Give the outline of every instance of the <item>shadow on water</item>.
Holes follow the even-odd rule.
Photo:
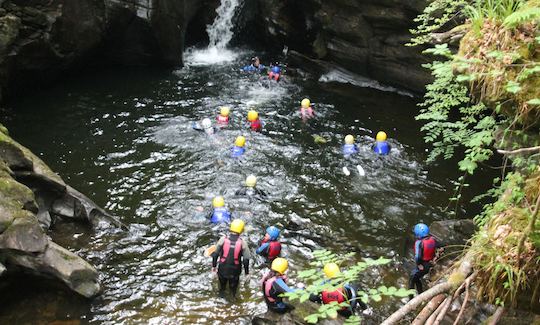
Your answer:
[[[264,269],[257,259],[253,278],[242,286],[238,303],[217,298],[215,285],[210,278],[210,261],[202,256],[202,250],[217,239],[224,229],[210,226],[198,207],[209,208],[212,197],[221,193],[235,215],[248,221],[246,236],[252,244],[259,240],[266,226],[277,223],[284,227],[283,239],[292,270],[306,266],[314,249],[327,248],[338,253],[357,252],[356,259],[368,256],[387,256],[393,259],[393,265],[367,273],[361,282],[369,284],[383,279],[387,284],[403,285],[406,281],[404,262],[412,258],[406,246],[412,226],[419,220],[429,223],[443,218],[451,186],[448,180],[458,177],[450,165],[427,166],[425,147],[419,131],[420,124],[414,120],[416,99],[399,94],[335,83],[320,83],[315,80],[288,77],[281,84],[271,83],[258,76],[241,74],[238,68],[244,61],[237,60],[224,65],[203,66],[192,64],[171,73],[153,70],[101,71],[67,82],[13,103],[6,123],[14,137],[38,154],[69,183],[121,218],[130,228],[128,232],[100,228],[86,235],[76,227],[63,228],[54,238],[94,263],[102,275],[104,291],[99,298],[88,302],[56,300],[55,315],[60,319],[66,315],[84,315],[84,321],[95,324],[247,323],[252,315],[266,310],[259,291],[258,279]],[[191,122],[206,117],[216,118],[220,104],[232,107],[232,125],[211,137],[191,130]],[[251,202],[233,195],[250,173],[259,175],[259,187],[270,194],[268,202]],[[369,149],[377,130],[387,130],[393,148],[391,156],[377,157]],[[354,134],[360,144],[360,152],[354,161],[345,161],[340,152],[341,141],[348,132]],[[257,109],[266,125],[263,133],[250,133],[243,122],[250,108]],[[306,96],[311,98],[318,117],[306,125],[298,117],[298,103]],[[228,156],[236,135],[247,136],[247,154],[235,161]],[[27,306],[40,303],[41,295],[20,292],[15,303]],[[362,164],[367,177],[342,175],[342,166]],[[399,301],[374,306],[378,315],[386,315]],[[33,309],[28,318],[42,319],[47,311]],[[17,314],[4,310],[3,319],[16,320]],[[313,134],[326,138],[327,144],[315,144]],[[242,51],[238,56],[246,61],[253,53]]]

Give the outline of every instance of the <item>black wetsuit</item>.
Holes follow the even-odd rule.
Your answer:
[[[242,239],[242,248],[239,253],[237,265],[235,262],[235,255],[234,257],[235,245],[240,235],[232,233],[228,237],[230,242],[230,246],[228,254],[225,260],[221,261],[224,254],[225,237],[222,237],[218,242],[216,246],[216,250],[212,255],[213,260],[212,265],[214,267],[218,266],[219,289],[221,294],[224,292],[228,282],[229,284],[229,288],[233,295],[236,295],[239,283],[239,279],[242,269],[242,263],[243,265],[245,274],[249,275],[249,264],[250,254],[248,246],[246,242]],[[219,267],[218,264],[218,259],[219,260]]]

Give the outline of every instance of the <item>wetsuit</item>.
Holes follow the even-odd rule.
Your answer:
[[[373,147],[373,151],[378,154],[382,155],[386,155],[389,154],[391,148],[390,147],[389,143],[386,141],[377,141]]]
[[[231,220],[231,214],[225,207],[222,207],[218,208],[214,208],[209,217],[210,221],[215,224],[220,223],[229,223]]]
[[[273,271],[271,271],[263,277],[262,284],[262,289],[263,293],[268,309],[274,312],[282,314],[294,309],[294,307],[287,303],[283,302],[283,298],[279,297],[283,293],[290,292],[294,292],[295,290],[287,286],[286,282],[287,278],[283,275],[280,275]]]
[[[231,153],[232,157],[238,157],[242,156],[245,152],[245,148],[243,147],[234,146],[231,150]]]
[[[219,292],[223,295],[228,282],[229,288],[234,297],[236,294],[239,283],[239,279],[242,269],[242,264],[246,275],[249,275],[249,267],[250,253],[248,245],[246,241],[242,240],[238,234],[232,233],[227,237],[222,237],[216,245],[216,249],[212,256],[213,260],[211,265],[215,268],[218,265]]]
[[[356,144],[345,144],[342,149],[344,156],[348,157],[357,153],[358,152],[358,148],[357,148]]]
[[[258,64],[260,65],[256,66],[252,64],[245,66],[242,69],[242,71],[247,72],[262,72],[266,67],[262,64]]]
[[[311,301],[325,304],[328,304],[334,301],[338,303],[349,302],[349,307],[344,307],[337,312],[344,317],[348,317],[354,314],[354,312],[358,303],[362,309],[367,309],[367,306],[361,301],[357,297],[356,290],[352,285],[346,284],[342,287],[332,291],[326,290],[322,291],[319,295],[311,295],[310,298]]]
[[[255,187],[249,187],[245,186],[237,190],[235,193],[236,196],[246,196],[251,198],[252,197],[264,198],[268,195],[265,192]]]
[[[440,244],[430,235],[421,239],[417,239],[414,245],[415,257],[415,268],[412,270],[409,281],[409,289],[416,289],[419,294],[423,292],[423,288],[421,280],[424,275],[428,274],[432,266],[432,261],[435,257],[436,249],[440,247]],[[421,264],[422,269],[418,268]]]
[[[281,247],[282,249],[280,242],[277,240],[269,240],[271,239],[264,238],[261,242],[260,246],[257,248],[256,253],[266,258],[266,263],[269,264],[276,258],[280,256],[281,252]]]

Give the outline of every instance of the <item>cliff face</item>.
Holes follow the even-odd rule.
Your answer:
[[[279,48],[286,45],[291,49],[314,58],[335,63],[353,72],[373,78],[387,84],[420,92],[424,92],[424,86],[429,80],[429,73],[420,66],[426,61],[418,49],[403,46],[410,40],[409,28],[414,27],[413,19],[422,11],[426,4],[426,0],[336,0],[332,1],[314,0],[258,0],[259,18],[256,22],[267,43]]]
[[[181,64],[184,47],[185,32],[190,21],[201,8],[216,1],[181,0],[5,0],[0,0],[0,97],[13,94],[24,88],[34,85],[44,84],[70,69],[83,67],[88,61],[99,60],[101,64],[158,65],[175,66]]]

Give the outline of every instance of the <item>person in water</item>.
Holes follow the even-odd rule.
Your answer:
[[[245,186],[236,191],[235,195],[239,196],[256,197],[261,199],[267,196],[265,192],[261,190],[256,187],[257,183],[257,179],[255,175],[250,175],[246,178],[245,182]]]
[[[344,141],[345,143],[342,148],[343,155],[346,157],[349,157],[357,153],[358,153],[358,148],[356,144],[355,145],[355,140],[354,136],[349,134],[345,137]]]
[[[278,239],[280,231],[276,226],[271,226],[266,229],[266,233],[261,241],[259,246],[256,251],[257,254],[265,257],[267,264],[270,265],[276,258],[280,257],[282,246]]]
[[[242,70],[245,72],[262,72],[266,67],[260,63],[260,59],[256,56],[251,59],[251,64],[243,67]]]
[[[278,63],[277,63],[273,65],[272,64],[268,75],[269,79],[272,80],[279,81],[281,78],[282,70]]]
[[[216,249],[212,254],[212,272],[217,273],[219,281],[219,292],[222,297],[228,284],[233,297],[237,292],[239,284],[239,280],[243,265],[245,275],[249,276],[249,268],[250,252],[248,244],[240,237],[244,230],[245,222],[239,219],[234,219],[230,226],[230,235],[221,237],[216,245]]]
[[[262,289],[265,301],[269,310],[278,313],[283,314],[295,308],[291,304],[285,303],[280,295],[287,292],[294,292],[295,290],[287,286],[287,277],[284,275],[288,268],[288,262],[286,259],[278,257],[271,263],[271,269],[267,274],[263,276],[262,283]]]
[[[410,274],[409,285],[410,289],[416,289],[418,294],[423,293],[422,279],[430,270],[433,266],[432,262],[436,256],[437,250],[441,246],[434,237],[430,235],[429,227],[422,223],[420,223],[414,226],[414,233],[416,240],[414,245],[415,261],[415,267]]]
[[[357,298],[356,290],[350,284],[346,284],[334,290],[322,290],[320,294],[310,296],[311,301],[325,304],[329,304],[336,301],[338,304],[347,303],[348,305],[339,310],[338,313],[345,317],[352,316],[359,302],[362,309],[366,309],[368,307]],[[341,273],[339,266],[335,263],[328,263],[324,265],[323,271],[327,279],[322,284],[329,283],[339,277]]]
[[[315,115],[313,108],[311,107],[311,103],[309,99],[308,98],[304,98],[301,102],[300,114],[302,119],[305,120],[313,118]]]
[[[387,141],[387,135],[384,131],[379,131],[376,136],[376,142],[373,147],[374,152],[381,155],[388,155],[391,149],[390,145]]]
[[[230,114],[230,108],[226,106],[222,106],[221,108],[220,106],[220,113],[217,117],[217,124],[222,127],[228,126],[230,118],[229,116]]]
[[[244,136],[238,136],[235,141],[235,144],[231,150],[232,152],[232,157],[238,157],[242,156],[245,152],[245,146],[246,140]]]
[[[259,132],[262,131],[263,124],[261,120],[260,121],[258,112],[254,111],[255,110],[251,110],[248,112],[247,119],[249,123],[251,131],[255,131]]]
[[[208,118],[206,118],[202,120],[200,124],[196,122],[193,123],[192,128],[197,131],[204,132],[208,135],[213,135],[217,130],[212,124],[211,120]]]
[[[225,206],[225,202],[223,197],[222,196],[218,196],[213,199],[212,203],[213,209],[210,215],[210,222],[215,224],[224,223],[229,223],[231,219],[231,214]]]

